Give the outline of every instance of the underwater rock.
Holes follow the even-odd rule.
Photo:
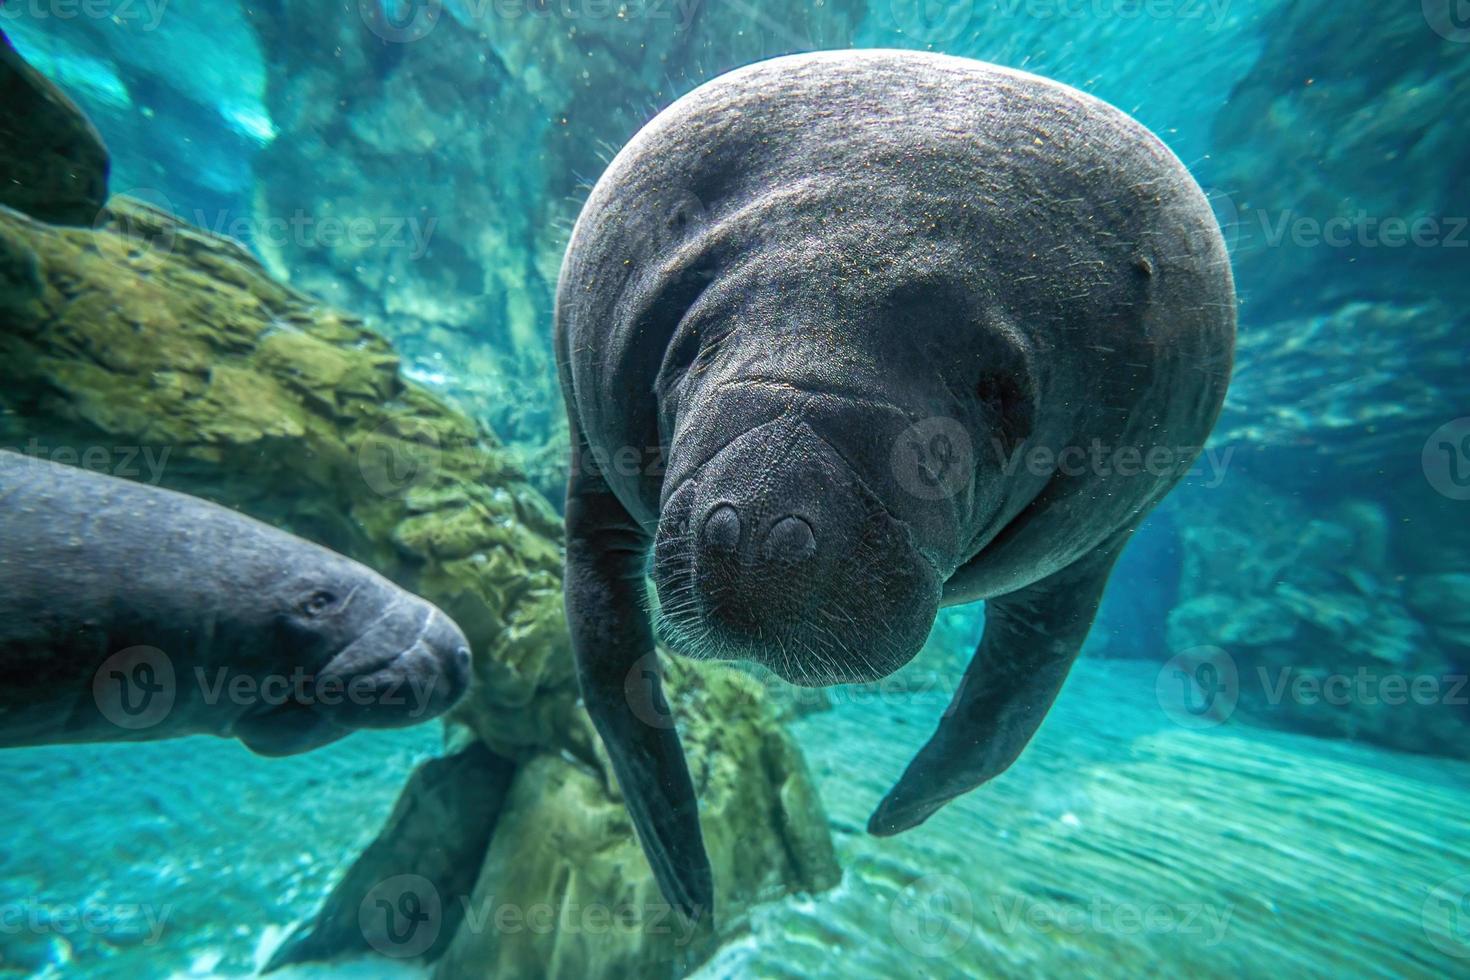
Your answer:
[[[1462,274],[1468,242],[1463,216],[1470,215],[1470,185],[1464,178],[1470,133],[1460,117],[1444,109],[1470,101],[1470,60],[1443,18],[1453,18],[1453,5],[1439,4],[1441,22],[1435,23],[1434,4],[1369,4],[1348,21],[1334,0],[1274,4],[1259,27],[1263,44],[1254,67],[1238,82],[1215,121],[1212,159],[1202,166],[1208,180],[1229,202],[1221,202],[1238,240],[1233,257],[1247,306],[1266,305],[1274,317],[1308,315],[1366,295],[1412,302],[1430,289],[1461,310],[1470,284]],[[1346,30],[1365,43],[1343,43]]]
[[[753,904],[792,892],[819,892],[835,886],[840,876],[824,815],[797,745],[779,724],[757,681],[740,670],[666,657],[669,702],[689,747],[692,775],[701,792],[701,820],[714,871],[718,935],[702,924],[696,929],[670,911],[643,859],[622,799],[604,789],[614,783],[611,766],[599,741],[593,766],[569,757],[540,756],[518,771],[461,930],[437,969],[438,977],[678,977],[711,954],[724,937],[741,929]]]
[[[107,183],[110,163],[108,153],[96,129],[70,98],[23,60],[4,32],[0,30],[0,205],[11,207],[44,221],[60,224],[92,225],[107,198]]]
[[[1460,615],[1456,598],[1465,575],[1406,576],[1402,548],[1387,533],[1383,507],[1360,499],[1314,509],[1325,517],[1312,518],[1304,504],[1238,473],[1224,487],[1181,494],[1175,504],[1183,556],[1179,603],[1168,614],[1168,654],[1183,656],[1200,647],[1217,647],[1227,655],[1242,716],[1256,723],[1333,737],[1350,737],[1410,751],[1470,758],[1470,716],[1461,682],[1470,656],[1456,649],[1459,626],[1447,617]]]
[[[309,229],[323,229],[327,219],[363,220],[375,231],[357,241],[311,232],[261,246],[276,275],[380,326],[417,373],[442,385],[511,445],[526,448],[519,461],[537,486],[559,501],[565,478],[566,437],[548,330],[558,267],[582,196],[610,157],[657,109],[708,76],[771,54],[771,35],[785,48],[846,46],[862,12],[860,4],[797,4],[756,10],[743,4],[647,0],[612,3],[470,2],[420,5],[406,29],[387,23],[378,0],[349,5],[284,0],[252,5],[248,13],[268,68],[264,100],[279,135],[256,160],[256,219],[306,217]]]
[[[610,906],[652,885],[575,688],[561,600],[561,523],[492,434],[403,378],[395,351],[361,323],[276,282],[242,247],[138,202],[114,197],[98,230],[57,228],[0,208],[0,306],[8,325],[0,340],[0,446],[159,484],[221,502],[353,557],[441,607],[461,625],[475,650],[474,682],[451,719],[519,768],[500,823],[519,836],[553,829],[546,853],[587,855],[578,900]],[[727,875],[717,924],[724,937],[753,903],[789,891],[829,887],[837,878],[827,826],[803,763],[757,682],[724,668],[695,666],[671,660],[671,701],[700,777],[712,857]],[[535,975],[529,956],[563,954],[558,935],[519,938],[460,929],[450,948],[456,962],[511,962]],[[480,872],[476,894],[516,895],[525,903],[555,902],[565,885],[549,872],[534,879],[553,891],[539,895],[520,865],[494,859]],[[364,872],[354,872],[297,948],[316,956],[361,951],[338,915]],[[625,944],[626,959],[661,969],[713,950],[713,939],[672,952],[661,934],[638,933]],[[385,832],[367,866],[411,848],[418,829],[407,808]],[[561,810],[567,800],[545,772],[580,781],[577,806],[604,816],[595,822]],[[434,792],[427,776],[406,796],[405,809]],[[586,976],[615,976],[599,958]]]
[[[458,753],[424,763],[412,774],[377,839],[361,854],[328,895],[314,921],[298,929],[272,955],[263,973],[289,965],[358,951],[369,952],[388,938],[365,929],[363,921],[373,922],[379,898],[394,904],[405,893],[440,910],[431,923],[436,934],[419,954],[430,961],[441,954],[465,914],[465,902],[477,878],[515,769],[511,762],[490,752],[482,743],[473,740]]]
[[[1431,622],[1458,625],[1470,625],[1470,573],[1453,573],[1415,577],[1408,583],[1407,600],[1413,608]]]
[[[1211,441],[1219,452],[1236,452],[1258,477],[1284,489],[1320,493],[1321,485],[1379,484],[1389,470],[1417,480],[1425,438],[1454,416],[1446,402],[1462,384],[1466,314],[1439,300],[1420,296],[1411,301],[1349,302],[1323,312],[1264,324],[1247,316],[1238,339],[1238,370]]]

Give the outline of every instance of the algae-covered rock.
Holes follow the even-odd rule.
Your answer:
[[[0,30],[0,203],[52,223],[91,225],[107,197],[109,155],[97,131],[74,103],[63,93],[20,57],[4,32]]]
[[[467,807],[490,812],[484,793],[448,793],[432,771],[415,778],[378,842],[346,874],[314,923],[295,934],[281,961],[351,954],[385,942],[377,919],[353,919],[387,871],[400,867],[426,837],[425,814],[460,807],[455,819],[435,819],[459,845],[453,863],[426,854],[405,873],[436,883],[431,892],[447,904],[465,887],[444,876],[483,864],[473,895],[559,909],[570,896],[589,908],[659,900],[590,723],[578,702],[561,599],[561,525],[554,511],[525,480],[493,435],[402,377],[394,350],[360,323],[275,282],[241,246],[119,197],[96,230],[57,228],[0,207],[0,445],[163,484],[231,505],[359,559],[448,610],[463,627],[475,650],[474,683],[452,719],[515,769],[510,793],[480,855],[470,855]],[[414,955],[447,954],[446,977],[543,975],[616,976],[631,963],[645,976],[667,975],[710,953],[756,901],[788,892],[829,887],[837,878],[828,830],[800,754],[754,679],[725,668],[701,668],[670,658],[670,696],[701,795],[709,848],[721,883],[715,930],[681,945],[647,928],[613,940],[558,926],[529,934],[486,928],[470,902],[461,921],[444,913],[442,938]]]
[[[440,954],[461,923],[469,895],[504,803],[514,766],[475,740],[455,754],[426,762],[411,776],[378,838],[365,850],[328,896],[314,921],[299,929],[278,948],[265,968],[267,972],[292,963],[309,961],[355,950],[434,957]],[[387,918],[401,905],[417,907],[425,918],[412,935],[387,929]]]
[[[600,744],[594,765],[568,757],[541,756],[519,770],[459,933],[437,968],[436,976],[448,980],[464,977],[676,977],[709,956],[723,937],[742,927],[753,904],[795,891],[816,892],[835,886],[839,875],[824,816],[796,743],[780,726],[757,681],[741,671],[722,667],[698,668],[672,657],[667,675],[671,708],[684,735],[694,781],[700,792],[702,826],[715,874],[717,931],[685,921],[665,903],[642,856]]]

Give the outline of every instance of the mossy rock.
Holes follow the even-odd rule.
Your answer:
[[[36,452],[101,446],[109,463],[126,447],[143,447],[161,461],[160,483],[232,506],[352,556],[444,607],[463,626],[475,650],[475,683],[449,721],[516,768],[487,852],[457,861],[481,869],[474,894],[528,907],[576,902],[604,908],[660,901],[600,745],[578,700],[561,598],[561,524],[548,502],[529,486],[495,435],[402,376],[393,349],[366,326],[278,283],[237,243],[200,231],[138,202],[115,198],[98,229],[59,229],[0,206],[0,443]],[[757,902],[793,891],[829,888],[838,877],[827,825],[802,759],[758,682],[741,672],[669,659],[669,689],[698,788],[719,891],[715,926],[683,943],[644,928],[619,937],[558,929],[514,934],[474,927],[473,904],[444,947],[443,976],[670,976],[711,953]],[[434,779],[413,781],[393,821],[363,860],[350,868],[314,926],[293,938],[295,952],[317,959],[360,952],[365,935],[352,933],[351,897],[413,852],[399,835],[423,836],[409,814],[434,806]]]

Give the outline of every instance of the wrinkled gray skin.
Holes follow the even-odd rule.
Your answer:
[[[356,562],[217,505],[185,495],[7,452],[0,452],[0,747],[83,742],[153,740],[200,733],[235,738],[262,755],[286,755],[317,748],[361,728],[390,728],[417,724],[441,714],[459,698],[468,684],[470,652],[462,632],[444,613]]]
[[[651,550],[662,636],[694,655],[749,658],[805,685],[873,680],[898,669],[920,649],[940,605],[988,601],[981,646],[938,730],[873,816],[870,831],[889,835],[919,824],[947,801],[1002,772],[1020,753],[1056,696],[1091,623],[1110,569],[1126,538],[1195,457],[1220,409],[1231,369],[1236,305],[1226,251],[1207,201],[1182,164],[1151,134],[1117,110],[1061,84],[974,61],[917,52],[844,51],[774,59],[721,77],[676,102],[629,142],[591,193],[566,256],[558,295],[557,344],[575,449],[568,499],[567,605],[585,700],[607,744],[649,858],[668,899],[694,915],[709,908],[711,889],[691,782],[651,664],[655,635],[643,606],[643,564]],[[1083,463],[1094,440],[1110,451],[1157,452],[1152,467]],[[1068,450],[1066,469],[1022,462],[1033,450]]]

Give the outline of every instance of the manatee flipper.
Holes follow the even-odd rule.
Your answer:
[[[877,836],[891,836],[919,825],[948,802],[1004,772],[1020,756],[1053,703],[1092,624],[1111,568],[1128,536],[1125,532],[1071,565],[1021,590],[987,600],[985,625],[981,643],[937,729],[872,815],[867,830]]]
[[[713,902],[712,871],[702,838],[695,792],[670,709],[662,692],[650,619],[644,604],[644,568],[650,537],[627,512],[598,473],[591,472],[591,457],[573,422],[581,463],[575,459],[567,496],[565,602],[582,696],[587,710],[606,747],[638,836],[665,899],[693,921],[709,913]]]

